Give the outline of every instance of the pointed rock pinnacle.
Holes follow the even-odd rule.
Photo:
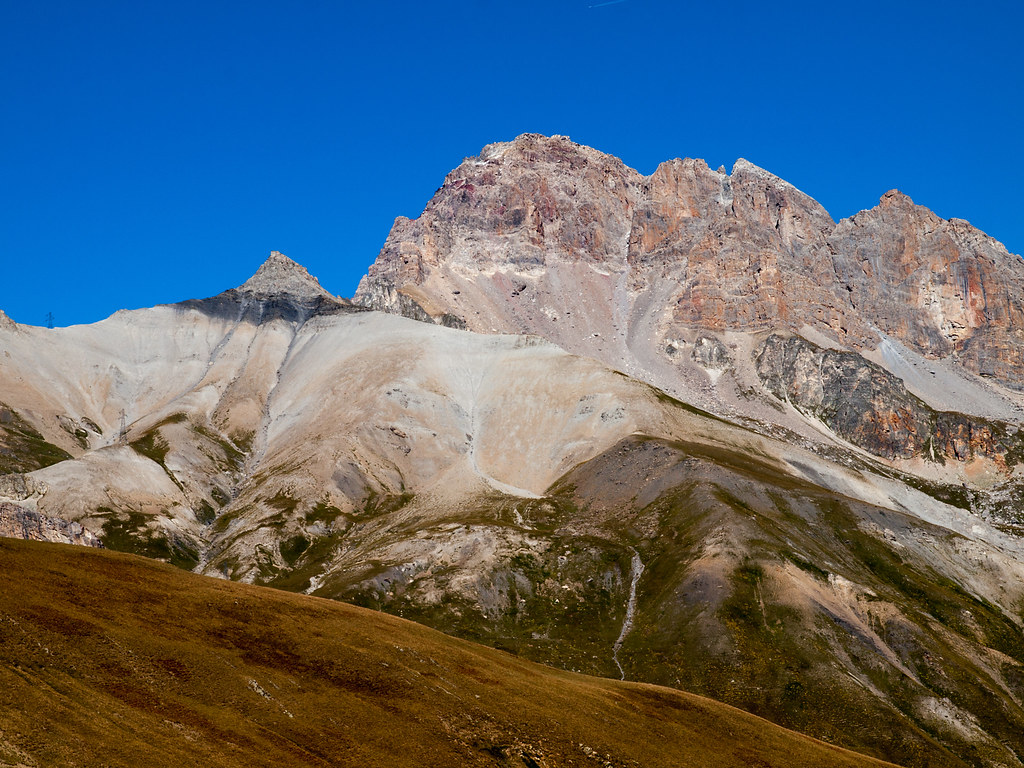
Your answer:
[[[314,299],[320,297],[335,299],[336,298],[322,287],[316,278],[311,275],[304,267],[278,251],[272,251],[267,259],[252,277],[236,290],[258,297],[266,297],[286,295],[306,299]]]

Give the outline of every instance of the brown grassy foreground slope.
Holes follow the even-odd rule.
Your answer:
[[[850,766],[883,764],[804,737],[719,703],[669,689],[593,678],[547,668],[451,637],[398,618],[326,600],[200,577],[136,556],[0,538],[0,568],[5,575],[0,597],[0,766],[464,766],[468,765],[583,766]]]

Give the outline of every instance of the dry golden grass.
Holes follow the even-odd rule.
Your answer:
[[[0,766],[608,766],[850,766],[883,764],[801,736],[719,703],[669,689],[593,678],[543,667],[390,616],[334,602],[201,577],[135,556],[0,538],[0,568],[5,577],[0,596]]]

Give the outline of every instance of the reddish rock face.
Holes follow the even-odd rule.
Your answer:
[[[834,223],[821,206],[795,188],[743,160],[738,162],[731,177],[709,169],[702,160],[687,160],[664,163],[643,185],[644,197],[633,217],[628,257],[632,289],[639,290],[659,279],[678,281],[673,318],[683,325],[716,329],[761,329],[792,320],[799,325],[812,317],[831,326],[840,324],[831,266],[819,257]]]
[[[806,324],[856,350],[873,349],[883,333],[930,357],[956,356],[967,369],[1019,388],[1024,355],[1024,264],[997,242],[961,220],[943,220],[898,192],[888,192],[877,206],[836,224],[817,202],[784,181],[741,159],[729,175],[692,159],[667,161],[646,178],[617,159],[559,137],[524,135],[509,143],[490,145],[454,170],[417,220],[398,218],[381,252],[357,290],[356,301],[375,308],[432,318],[460,318],[470,330],[538,333],[570,349],[618,364],[633,355],[639,334],[661,349],[677,327],[729,330],[799,329]]]
[[[837,275],[848,291],[851,307],[880,330],[928,356],[943,357],[955,353],[969,370],[1019,385],[1022,347],[1019,332],[1024,316],[1020,298],[1024,297],[1024,271],[1019,257],[1012,255],[999,243],[962,220],[944,220],[895,190],[884,194],[878,206],[840,222],[829,238]]]
[[[531,136],[522,136],[513,143],[488,145],[477,158],[469,158],[449,174],[421,216],[413,221],[399,216],[369,277],[389,278],[399,289],[408,282],[421,283],[431,271],[449,264],[483,268],[506,265],[528,268],[544,265],[550,258],[598,262],[617,259],[626,235],[641,176],[615,158],[556,137]]]

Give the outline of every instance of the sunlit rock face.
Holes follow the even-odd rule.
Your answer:
[[[876,348],[885,335],[930,358],[952,357],[966,369],[1018,388],[1022,349],[1024,269],[1019,258],[963,220],[943,220],[898,192],[887,192],[876,207],[836,223],[817,202],[788,183],[742,159],[728,173],[712,170],[701,160],[670,160],[646,177],[612,157],[562,138],[529,135],[488,147],[453,170],[418,219],[398,218],[381,252],[357,291],[355,302],[424,319],[457,319],[474,331],[534,332],[577,352],[590,354],[619,367],[629,363],[652,367],[646,358],[682,328],[745,331],[809,326],[857,352]]]
[[[835,251],[836,274],[848,291],[850,304],[875,327],[929,357],[952,356],[971,372],[993,377],[1018,389],[1021,385],[1024,317],[1024,274],[1020,257],[1008,253],[1004,246],[961,219],[944,220],[895,190],[884,194],[878,206],[840,222],[828,240]]]

